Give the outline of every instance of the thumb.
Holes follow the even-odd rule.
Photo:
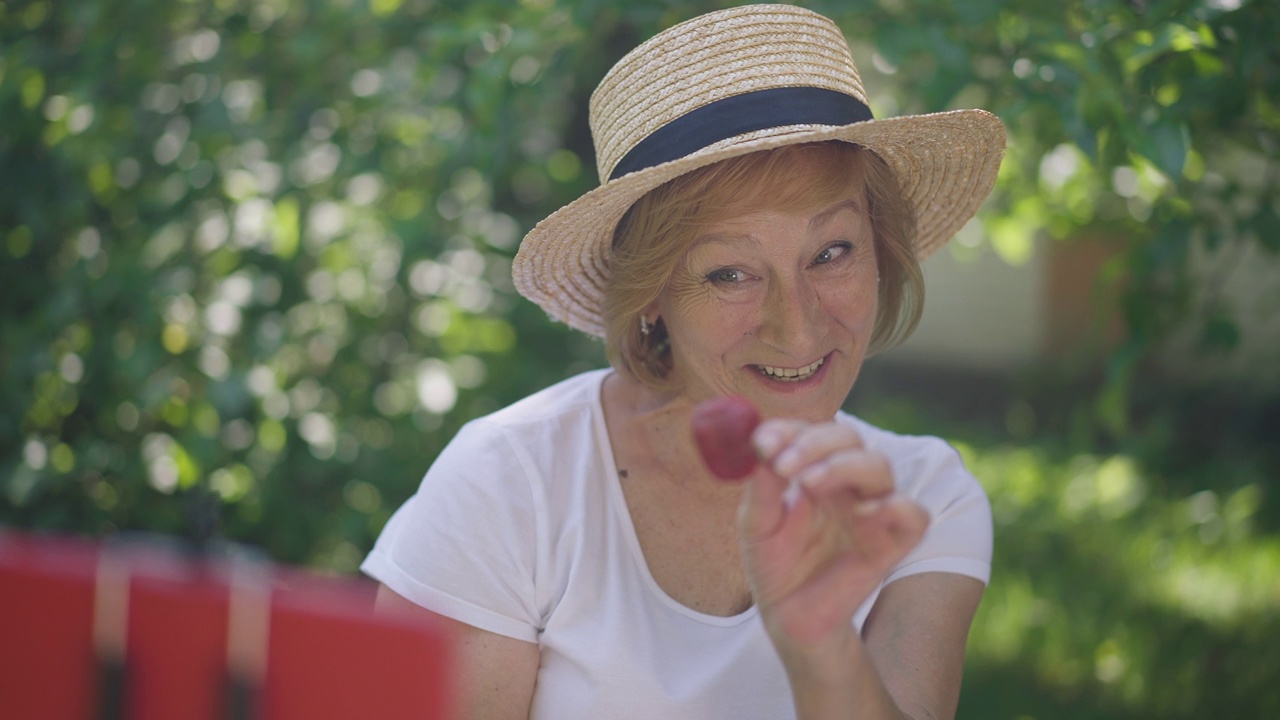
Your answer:
[[[772,471],[772,459],[799,433],[800,425],[785,421],[768,421],[759,426],[753,434],[752,441],[757,454],[763,460],[745,481],[738,515],[740,531],[747,540],[754,540],[770,535],[781,525],[786,513],[786,503],[784,497],[789,481]]]
[[[738,512],[739,530],[745,540],[752,541],[764,538],[774,533],[782,523],[786,514],[785,492],[788,486],[788,481],[774,473],[767,466],[761,465],[745,480]]]

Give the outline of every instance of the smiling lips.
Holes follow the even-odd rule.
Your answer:
[[[806,379],[815,373],[825,360],[825,356],[809,365],[799,368],[785,368],[762,365],[753,366],[763,375],[771,379],[786,382],[798,382]]]

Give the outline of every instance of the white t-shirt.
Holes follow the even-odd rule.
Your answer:
[[[491,415],[469,422],[438,457],[417,491],[390,519],[361,570],[418,605],[472,626],[540,645],[541,661],[530,717],[536,719],[776,719],[795,717],[789,686],[755,607],[732,617],[709,616],[682,605],[665,594],[648,570],[619,484],[601,403],[601,385],[610,370],[597,370],[570,378]],[[842,413],[837,418],[856,427],[867,446],[888,455],[898,490],[928,509],[933,519],[921,544],[892,571],[884,583],[920,572],[953,572],[988,581],[992,542],[990,510],[986,495],[952,448],[937,438],[897,436]],[[855,614],[859,628],[879,593],[878,589]]]

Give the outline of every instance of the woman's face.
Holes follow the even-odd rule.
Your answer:
[[[864,190],[860,188],[843,201],[805,214],[746,209],[734,218],[713,224],[697,237],[652,309],[663,318],[672,345],[674,378],[688,399],[695,402],[719,395],[740,395],[753,401],[765,417],[789,417],[820,421],[830,420],[850,392],[866,353],[877,315],[878,277],[875,246]]]

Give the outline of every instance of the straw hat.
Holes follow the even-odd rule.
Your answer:
[[[916,254],[921,260],[941,246],[976,212],[994,184],[1006,142],[1002,123],[983,110],[965,110],[874,120],[844,35],[832,21],[811,11],[787,5],[751,5],[706,14],[665,30],[627,54],[606,75],[590,99],[590,119],[601,185],[541,221],[523,240],[513,264],[513,280],[520,293],[569,326],[603,338],[605,331],[601,310],[610,277],[609,254],[615,226],[630,206],[647,192],[676,177],[721,160],[791,144],[836,140],[857,143],[875,152],[892,168],[917,217]]]

